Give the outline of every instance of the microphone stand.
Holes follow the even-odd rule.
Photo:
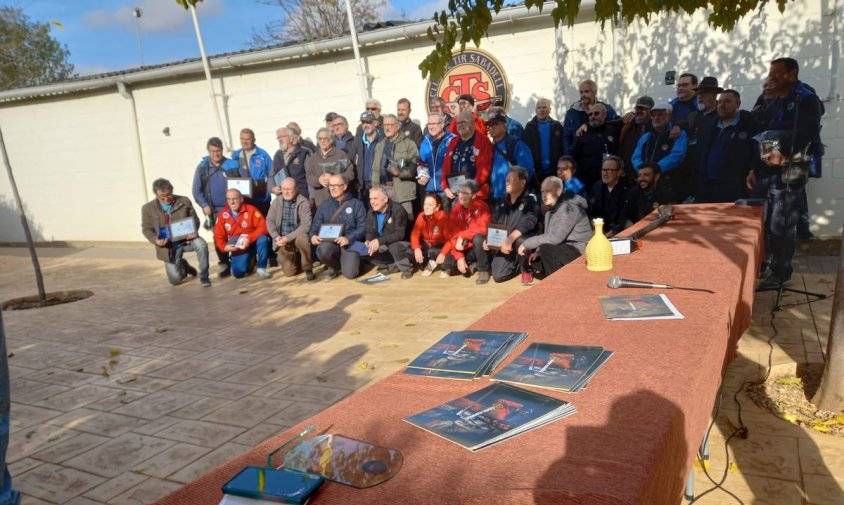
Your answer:
[[[807,291],[793,288],[785,287],[782,280],[777,287],[756,288],[755,292],[759,293],[764,292],[775,291],[777,295],[772,311],[779,311],[782,307],[782,297],[784,292],[799,294],[809,297],[815,297],[818,301],[827,298],[825,294]],[[784,228],[783,232],[787,233],[789,228],[796,226],[788,226],[788,221],[791,203],[791,184],[785,181],[785,188],[783,191],[783,201],[782,209]],[[796,103],[792,131],[792,152],[797,129],[797,119],[801,101],[798,97]],[[792,163],[790,158],[782,168],[779,175],[782,181],[782,172],[788,171]],[[776,179],[771,183],[776,185]],[[808,303],[810,303],[817,300],[809,300]],[[790,182],[790,176],[786,179]]]

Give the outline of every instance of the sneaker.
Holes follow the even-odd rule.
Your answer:
[[[305,272],[306,278],[308,281],[312,281],[316,279],[316,277],[312,270],[308,270]]]
[[[533,275],[529,272],[522,272],[521,275],[521,282],[523,286],[529,286],[533,285],[534,281],[534,279]]]
[[[478,277],[475,282],[476,285],[483,285],[488,283],[490,279],[490,273],[485,271],[482,271],[478,272]]]
[[[414,273],[410,270],[409,270],[401,273],[401,279],[405,280],[408,279],[412,278],[413,274]]]
[[[191,276],[196,277],[198,273],[196,269],[186,262],[184,264],[184,269],[187,276]]]
[[[790,281],[790,277],[784,278],[772,273],[767,278],[760,282],[757,288],[763,290],[777,289],[789,283]]]
[[[265,268],[261,268],[259,266],[256,270],[256,274],[259,278],[264,279],[268,279],[272,277],[272,273],[268,272]]]
[[[448,278],[452,275],[451,274],[448,270],[442,270],[440,274],[440,277],[441,279]]]
[[[220,278],[224,278],[230,276],[231,273],[229,264],[220,264],[218,268],[218,277]]]
[[[202,287],[211,287],[212,284],[209,277],[205,276],[200,278],[200,283]]]
[[[328,266],[325,270],[324,274],[326,279],[333,279],[337,277],[337,273],[335,269]]]
[[[380,267],[376,270],[380,273],[386,275],[397,273],[399,272],[399,268],[395,265],[394,264],[384,267]]]
[[[423,270],[422,269],[421,275],[426,277],[430,276],[437,267],[437,263],[433,260],[429,260],[429,261]]]

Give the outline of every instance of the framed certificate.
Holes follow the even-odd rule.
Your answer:
[[[455,175],[457,176],[448,177],[447,180],[449,188],[451,192],[456,194],[462,184],[466,182],[467,178],[465,175]]]
[[[231,177],[227,179],[227,190],[234,189],[239,190],[243,197],[252,197],[252,179],[247,177]]]
[[[499,249],[509,235],[510,231],[509,227],[503,225],[489,224],[487,230],[487,238],[486,236],[487,245],[492,249]]]
[[[318,237],[322,240],[332,241],[342,236],[343,235],[344,225],[340,224],[322,224],[319,230]]]
[[[244,249],[248,238],[247,234],[243,234],[239,235],[230,236],[227,241],[227,245],[233,246],[239,249]]]
[[[171,240],[175,242],[185,239],[186,236],[197,232],[196,226],[193,217],[189,217],[181,220],[172,221],[169,226]]]

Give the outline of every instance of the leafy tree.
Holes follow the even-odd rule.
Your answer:
[[[349,26],[347,15],[346,0],[260,0],[266,4],[279,6],[283,13],[283,18],[266,24],[263,33],[253,33],[253,45],[258,46],[294,41],[309,40],[334,37],[347,31]],[[364,24],[379,21],[379,13],[385,4],[385,0],[350,0],[356,29],[360,30]]]
[[[481,43],[481,38],[486,35],[492,22],[492,13],[497,13],[507,4],[511,3],[504,0],[449,0],[448,9],[434,14],[435,25],[428,30],[428,36],[436,45],[434,49],[419,65],[423,77],[441,78],[457,44],[462,52],[470,41],[478,48]],[[706,0],[595,0],[596,22],[601,22],[602,28],[607,21],[617,22],[622,19],[629,22],[639,19],[649,22],[652,16],[662,12],[684,12],[690,14],[699,9],[709,10],[708,23],[714,28],[730,31],[743,16],[766,5],[769,0],[744,0],[740,1]],[[564,22],[570,27],[574,24],[580,8],[581,0],[555,0],[550,15],[557,27]],[[530,9],[543,10],[544,0],[524,0],[524,5]],[[782,13],[789,0],[775,0]]]
[[[69,54],[67,47],[61,45],[51,36],[49,23],[32,22],[20,8],[5,6],[0,9],[0,90],[11,89],[34,86],[67,79],[74,75],[74,66],[67,61]]]

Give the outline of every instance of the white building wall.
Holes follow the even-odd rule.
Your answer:
[[[39,241],[143,241],[139,231],[140,205],[153,196],[148,186],[156,177],[170,178],[179,194],[189,194],[196,162],[204,155],[206,138],[218,135],[206,82],[198,75],[172,82],[141,85],[133,90],[145,170],[142,177],[135,149],[131,102],[114,91],[62,96],[54,99],[0,103],[0,123],[17,180]],[[637,96],[648,93],[656,99],[670,99],[675,89],[663,83],[666,70],[716,76],[721,83],[740,90],[749,109],[758,94],[770,59],[782,55],[795,56],[801,63],[801,77],[826,98],[830,91],[834,16],[828,2],[797,0],[782,17],[773,6],[744,20],[734,32],[726,35],[706,28],[704,16],[668,15],[614,30],[588,20],[556,31],[548,18],[535,18],[496,27],[481,47],[503,63],[511,89],[511,115],[524,123],[531,118],[537,97],[551,98],[555,117],[561,118],[577,96],[577,83],[588,77],[598,81],[600,95],[622,112],[630,109]],[[328,110],[346,115],[353,130],[363,107],[356,67],[351,50],[230,72],[216,72],[215,86],[227,96],[223,110],[224,129],[236,148],[240,128],[250,126],[256,133],[258,144],[272,154],[276,151],[275,129],[294,119],[312,139]],[[373,95],[382,101],[384,113],[394,112],[397,99],[407,97],[414,104],[412,117],[424,125],[427,82],[421,78],[417,65],[431,49],[427,38],[378,44],[361,50]],[[827,147],[823,180],[810,182],[810,204],[816,234],[841,234],[844,211],[844,150],[839,141],[844,135],[843,111],[837,94],[826,103],[823,134]],[[0,180],[0,242],[23,240],[7,179]]]

